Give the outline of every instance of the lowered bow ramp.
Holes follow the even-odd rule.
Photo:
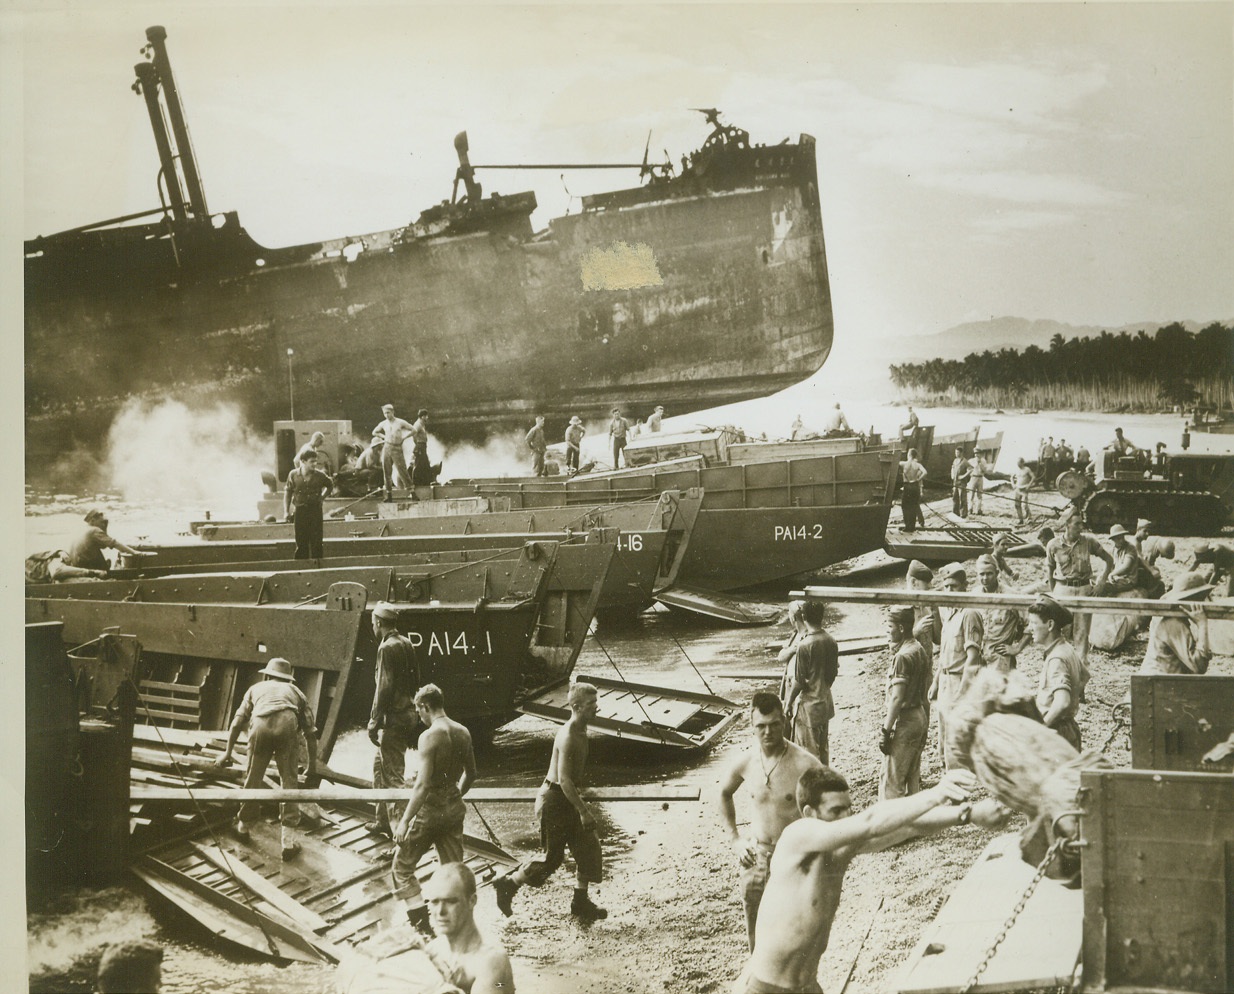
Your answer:
[[[685,749],[706,748],[739,718],[743,706],[721,697],[590,676],[583,678],[598,689],[598,713],[589,723],[589,729],[597,733],[617,738]],[[519,705],[520,712],[563,724],[569,720],[571,712],[567,700],[570,683],[565,679]]]
[[[671,608],[684,610],[743,626],[769,625],[780,620],[784,614],[781,609],[757,602],[742,600],[714,591],[691,587],[674,586],[656,593],[656,601]]]

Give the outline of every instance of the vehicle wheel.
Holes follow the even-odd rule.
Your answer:
[[[1116,523],[1128,524],[1124,520],[1127,516],[1123,503],[1120,499],[1108,493],[1097,493],[1088,502],[1085,509],[1085,520],[1087,528],[1094,532],[1108,532],[1111,526]],[[1134,528],[1134,517],[1129,527]]]

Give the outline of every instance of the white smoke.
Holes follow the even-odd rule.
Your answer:
[[[262,491],[261,471],[274,468],[273,441],[249,430],[237,406],[221,403],[209,408],[193,409],[178,401],[166,400],[153,403],[134,398],[125,404],[112,423],[103,462],[104,475],[109,487],[130,501],[153,500],[209,502],[215,505],[250,505]]]
[[[481,446],[470,443],[447,444],[439,457],[442,463],[441,480],[471,477],[520,476],[530,475],[532,470],[532,457],[526,443],[524,433],[511,433],[492,436]],[[430,448],[430,460],[435,461]]]

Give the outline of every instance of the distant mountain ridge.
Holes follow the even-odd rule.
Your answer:
[[[1106,331],[1116,335],[1125,332],[1133,335],[1143,330],[1151,334],[1172,321],[1144,321],[1117,327],[1079,326],[1047,319],[1033,319],[1005,316],[983,321],[969,322],[932,334],[899,337],[886,340],[898,363],[917,362],[933,358],[960,360],[970,354],[1009,348],[1020,350],[1032,345],[1048,350],[1050,341],[1056,333],[1065,339],[1095,337]],[[1214,322],[1183,320],[1178,322],[1188,331],[1193,333]],[[1234,320],[1217,319],[1224,324],[1232,324]]]

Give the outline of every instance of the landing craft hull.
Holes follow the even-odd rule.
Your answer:
[[[681,173],[638,187],[585,198],[581,213],[550,220],[545,231],[532,233],[533,193],[434,207],[406,227],[328,242],[272,249],[254,242],[234,213],[130,227],[95,227],[26,242],[25,309],[27,459],[33,468],[79,444],[97,443],[125,401],[236,402],[254,428],[286,415],[292,379],[297,414],[369,425],[380,420],[380,404],[393,401],[404,412],[427,406],[442,436],[477,435],[495,426],[529,425],[531,412],[545,413],[555,434],[569,415],[599,416],[617,402],[633,413],[664,402],[675,414],[767,394],[805,378],[821,367],[832,346],[833,322],[812,137],[769,147],[749,144],[747,134],[720,125]]]

